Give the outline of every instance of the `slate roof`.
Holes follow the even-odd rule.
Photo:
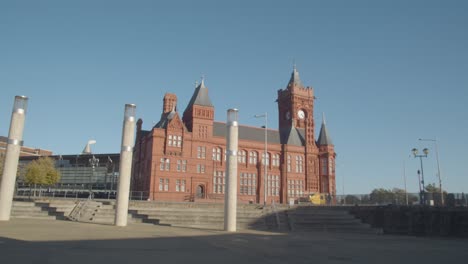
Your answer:
[[[213,107],[213,104],[212,104],[208,94],[208,89],[206,88],[204,84],[204,80],[202,79],[201,83],[198,85],[191,99],[188,104],[186,109],[190,109],[193,105],[197,105]]]
[[[325,118],[323,118],[321,127],[319,137],[317,143],[319,145],[333,145],[333,143],[331,138],[329,135],[325,122]]]
[[[304,146],[304,129],[291,128],[284,131],[284,133],[280,133],[280,131],[268,129],[267,132],[267,140],[269,144],[284,144],[300,146]],[[260,142],[265,142],[265,133],[264,128],[256,127],[245,126],[239,125],[239,139]],[[226,137],[226,124],[219,122],[213,122],[213,136],[222,137]],[[282,138],[280,135],[287,135]]]
[[[294,66],[289,83],[288,82],[288,87],[295,86],[299,87],[304,88],[304,87],[301,81],[299,76],[299,72],[297,70],[295,66]]]

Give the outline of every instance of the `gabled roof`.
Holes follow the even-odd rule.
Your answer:
[[[206,106],[213,107],[213,104],[212,104],[208,94],[208,90],[205,86],[204,84],[204,80],[202,79],[200,84],[196,87],[195,91],[186,109],[189,109],[194,105]]]
[[[331,137],[330,137],[327,129],[326,127],[325,118],[323,115],[322,123],[318,140],[317,141],[317,145],[333,145],[333,143]]]
[[[304,146],[305,144],[305,138],[304,133],[305,133],[304,129],[297,128],[293,126],[290,126],[292,127],[282,129],[281,134],[281,143],[283,144],[299,146]]]

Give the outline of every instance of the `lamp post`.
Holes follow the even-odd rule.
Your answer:
[[[265,147],[264,154],[265,158],[264,160],[262,159],[264,163],[264,205],[266,205],[267,199],[267,160],[268,156],[267,152],[268,148],[267,137],[267,125],[268,115],[266,111],[264,114],[258,114],[253,116],[256,118],[264,118],[265,120],[264,133],[265,131],[264,139],[265,137],[264,149]]]
[[[130,191],[130,185],[132,165],[133,147],[135,132],[135,127],[136,105],[132,104],[126,104],[125,106],[123,127],[122,132],[122,136],[119,169],[120,174],[117,192],[116,202],[115,225],[124,227],[127,226],[128,211],[128,207]]]
[[[430,141],[435,143],[436,157],[436,159],[438,171],[437,176],[438,174],[439,185],[441,200],[441,204],[443,207],[444,203],[443,192],[442,188],[442,184],[440,170],[439,158],[438,151],[438,144],[436,139],[421,139],[420,137],[419,141]]]
[[[238,109],[228,109],[227,114],[227,121],[226,126],[227,130],[226,141],[227,154],[226,175],[226,192],[225,196],[224,217],[224,231],[235,232],[237,227],[237,166],[238,136]]]
[[[93,179],[95,172],[95,166],[96,168],[99,164],[99,159],[97,158],[93,155],[91,159],[89,159],[89,164],[90,164],[92,168],[92,172],[90,176],[89,189],[89,198],[92,199],[93,197],[92,189]]]
[[[11,214],[11,208],[13,203],[14,189],[15,185],[19,159],[21,148],[23,144],[23,134],[25,118],[27,108],[28,98],[25,96],[15,96],[15,97],[11,119],[10,128],[7,143],[3,169],[0,185],[0,221],[9,221]]]
[[[420,204],[424,205],[426,201],[425,200],[425,190],[424,179],[423,166],[422,157],[427,157],[429,150],[426,148],[423,149],[423,151],[424,155],[418,155],[418,149],[414,148],[413,147],[412,152],[415,158],[420,158],[420,161],[421,171],[418,170],[418,176],[420,171],[421,175],[420,188]]]

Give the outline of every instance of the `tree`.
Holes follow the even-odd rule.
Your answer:
[[[439,188],[434,184],[436,183],[432,183],[432,184],[425,185],[427,186],[425,188],[426,192],[433,193],[440,193],[440,188]]]
[[[47,157],[42,157],[33,161],[26,166],[25,182],[29,184],[40,185],[44,185],[48,186],[57,183],[60,179],[60,172],[54,167],[54,162],[51,158]]]
[[[379,204],[387,204],[394,203],[395,197],[394,193],[390,190],[388,190],[383,188],[379,188],[373,190],[370,195],[370,200],[372,203]]]
[[[346,195],[345,199],[344,200],[345,204],[350,205],[356,204],[360,204],[361,202],[358,197],[357,197],[353,195]]]

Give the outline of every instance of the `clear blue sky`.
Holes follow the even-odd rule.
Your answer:
[[[239,108],[241,124],[260,126],[262,121],[251,116],[267,111],[270,116],[269,127],[277,128],[277,90],[286,87],[295,60],[303,82],[316,90],[315,115],[317,123],[321,123],[321,113],[325,112],[329,131],[336,146],[337,158],[337,190],[349,193],[366,193],[377,187],[403,187],[403,162],[406,161],[408,191],[417,191],[418,160],[409,157],[411,148],[428,146],[432,153],[424,161],[426,183],[437,182],[434,144],[418,142],[418,138],[438,138],[443,183],[450,192],[468,192],[468,1],[408,1],[238,1],[62,1],[14,1],[0,0],[0,134],[7,137],[14,95],[25,95],[30,97],[24,135],[25,145],[51,150],[56,154],[74,154],[80,152],[89,138],[98,140],[92,151],[99,153],[119,153],[124,103],[137,104],[137,116],[144,120],[143,128],[148,129],[159,120],[164,92],[177,93],[179,110],[183,112],[194,89],[194,83],[203,74],[216,110],[215,119],[224,122],[227,108]]]

